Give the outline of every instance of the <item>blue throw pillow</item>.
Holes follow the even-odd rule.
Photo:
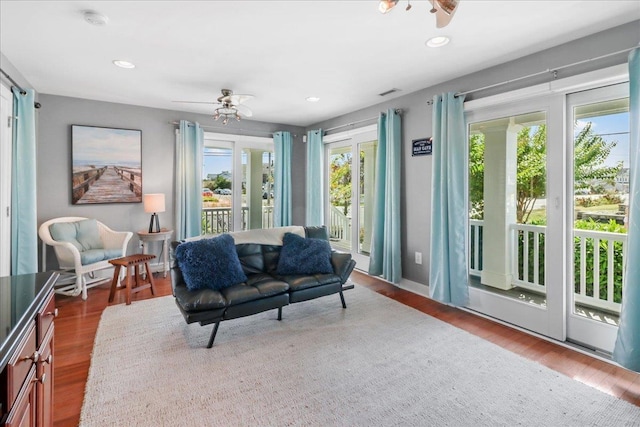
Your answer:
[[[305,238],[293,233],[285,233],[283,240],[283,246],[279,258],[277,272],[280,275],[322,274],[329,274],[334,272],[331,260],[331,248],[328,240],[313,238]]]
[[[236,251],[233,237],[227,234],[216,237],[181,243],[176,249],[175,256],[188,289],[193,290],[208,288],[218,290],[246,281],[247,277],[243,271]]]

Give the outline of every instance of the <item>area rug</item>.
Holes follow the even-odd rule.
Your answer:
[[[97,333],[81,416],[81,426],[175,426],[179,425],[222,426],[626,426],[640,425],[640,408],[578,382],[484,340],[358,285],[344,294],[349,308],[343,310],[337,294],[284,307],[282,321],[276,321],[277,310],[221,323],[213,349],[205,348],[212,326],[186,325],[171,296],[108,307],[103,313]]]

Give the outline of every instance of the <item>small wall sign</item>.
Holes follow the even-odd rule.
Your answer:
[[[412,156],[431,155],[432,153],[432,138],[431,137],[425,138],[420,139],[412,140]]]

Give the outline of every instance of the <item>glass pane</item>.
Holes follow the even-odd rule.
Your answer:
[[[203,205],[202,216],[202,234],[216,234],[233,231],[232,194],[232,180],[233,150],[228,148],[205,147],[204,152],[204,160],[202,194]]]
[[[372,226],[375,172],[375,156],[377,145],[377,141],[371,141],[359,144],[360,161],[359,170],[359,176],[358,203],[359,203],[358,224],[359,228],[358,233],[358,252],[369,256],[370,251]]]
[[[546,112],[533,112],[525,114],[469,124],[469,217],[470,221],[469,240],[469,257],[470,285],[492,292],[540,306],[546,308],[545,269],[546,196]]]
[[[331,147],[329,153],[329,201],[330,205],[329,222],[329,228],[330,238],[333,245],[347,251],[351,250],[352,188],[352,159],[351,146],[345,147]]]
[[[626,226],[628,218],[629,176],[629,97],[574,107],[574,240],[573,244],[574,262],[574,313],[593,320],[617,325],[622,301],[624,246],[626,242]]]

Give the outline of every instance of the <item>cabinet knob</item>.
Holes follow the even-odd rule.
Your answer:
[[[38,382],[42,384],[44,384],[45,383],[47,378],[46,373],[43,373],[41,377],[33,380],[34,382]]]
[[[59,308],[55,308],[53,312],[48,312],[44,314],[48,316],[58,317],[59,312],[58,309]]]
[[[51,364],[53,359],[53,356],[51,354],[45,359],[41,360],[41,363],[46,364]]]
[[[31,360],[35,363],[37,363],[39,361],[40,357],[40,355],[38,351],[36,351],[30,356],[24,357],[22,360],[24,361]]]

